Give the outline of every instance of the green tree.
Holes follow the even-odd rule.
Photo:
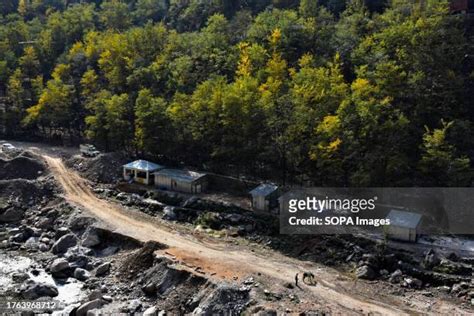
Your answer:
[[[77,118],[73,106],[74,87],[64,83],[61,78],[57,77],[48,82],[39,99],[37,104],[27,109],[27,114],[24,120],[24,124],[28,125],[33,124],[37,124],[45,130],[47,129],[51,137],[54,132],[72,134],[73,123]]]
[[[318,0],[301,0],[300,3],[299,7],[299,11],[300,15],[306,18],[312,17],[316,17],[317,16],[319,11],[319,7]]]
[[[470,167],[470,158],[459,154],[454,146],[447,141],[447,133],[454,123],[450,122],[441,121],[441,127],[433,130],[426,128],[425,134],[423,135],[422,156],[419,164],[419,168],[422,173],[425,184],[436,186],[470,186],[472,179],[472,173]]]
[[[412,172],[409,166],[407,152],[411,149],[407,146],[409,137],[407,128],[410,122],[397,108],[393,106],[391,97],[384,94],[377,85],[364,78],[357,78],[351,85],[351,96],[343,102],[337,112],[340,122],[340,126],[342,134],[340,147],[344,149],[344,169],[352,170],[346,179],[348,185],[359,186],[396,186],[405,185],[411,181],[408,177]]]
[[[5,0],[1,2],[0,3],[0,15],[7,15],[11,13],[15,12],[18,6],[18,0]]]
[[[169,0],[138,0],[135,5],[135,9],[133,15],[136,21],[141,24],[145,24],[148,21],[152,21],[154,22],[162,20],[166,15],[168,11],[170,5]]]
[[[166,101],[162,98],[154,97],[149,89],[145,89],[140,91],[135,103],[135,142],[138,150],[148,153],[166,153],[168,148],[172,134],[170,132],[170,121],[167,115],[167,106]]]
[[[341,61],[337,55],[333,61],[322,67],[315,66],[314,56],[306,55],[300,59],[300,70],[293,75],[290,92],[293,99],[294,107],[291,124],[288,128],[288,136],[292,145],[292,154],[293,164],[301,169],[304,169],[317,174],[320,179],[338,179],[334,174],[331,168],[324,167],[331,157],[327,155],[324,157],[320,156],[317,149],[321,147],[323,142],[327,142],[326,147],[332,142],[337,140],[338,135],[330,135],[329,139],[325,136],[323,140],[319,139],[318,130],[318,126],[322,124],[326,124],[326,117],[336,114],[342,102],[350,96],[349,87],[345,80],[341,70]],[[323,160],[326,156],[327,160]]]
[[[119,31],[125,30],[131,26],[131,22],[130,8],[126,3],[121,0],[107,0],[102,3],[101,8],[101,15],[100,13],[101,20],[105,27],[111,29]]]
[[[110,144],[109,129],[107,125],[107,116],[106,101],[110,99],[111,93],[105,90],[101,90],[89,96],[86,102],[85,106],[88,112],[85,118],[86,128],[85,135],[88,139],[92,140],[106,150],[108,150],[111,148]],[[85,81],[83,85],[88,85]]]
[[[31,0],[19,0],[18,7],[18,13],[25,18],[29,18],[32,13],[32,9]]]
[[[133,109],[130,103],[129,96],[125,93],[120,95],[114,95],[105,101],[106,119],[106,127],[108,131],[109,140],[113,148],[124,148],[129,149],[132,144],[134,132]]]
[[[20,69],[16,69],[9,79],[7,85],[7,90],[8,106],[6,110],[5,126],[7,135],[13,135],[18,131],[18,127],[25,114],[26,107],[28,106],[28,101],[29,95],[23,84],[24,80],[24,76]]]
[[[40,68],[40,62],[36,53],[35,49],[31,46],[27,46],[24,51],[24,52],[23,56],[19,59],[19,63],[22,72],[26,78],[34,78],[39,75],[41,69]]]

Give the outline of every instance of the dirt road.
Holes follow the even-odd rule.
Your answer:
[[[336,270],[329,269],[286,257],[275,252],[270,255],[263,257],[244,247],[230,247],[223,243],[216,242],[211,244],[198,240],[192,236],[181,234],[161,225],[152,217],[137,211],[127,210],[120,205],[97,198],[89,188],[86,181],[75,172],[67,169],[61,159],[47,155],[43,155],[50,168],[52,173],[63,188],[65,199],[89,212],[119,233],[144,241],[154,240],[167,245],[166,254],[175,257],[188,264],[201,267],[208,276],[219,279],[237,277],[241,280],[243,277],[260,273],[276,283],[293,282],[295,273],[310,269],[314,271],[319,284],[315,287],[305,287],[305,294],[325,306],[334,314],[364,314],[397,315],[426,313],[425,306],[417,309],[414,303],[410,309],[396,297],[387,297],[381,298],[380,293],[369,292],[363,291],[364,295],[355,294],[354,281],[341,281],[342,277]],[[437,312],[446,311],[453,312],[454,307],[444,303],[437,308]]]

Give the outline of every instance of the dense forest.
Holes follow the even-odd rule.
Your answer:
[[[471,186],[474,155],[474,87],[472,22],[468,14],[451,12],[448,1],[436,0],[168,0],[2,0],[0,4],[0,103],[3,137],[68,142],[90,141],[106,151],[124,149],[145,157],[185,163],[194,166],[294,181],[308,178],[316,185],[361,186]]]

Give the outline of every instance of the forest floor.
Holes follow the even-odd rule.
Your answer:
[[[285,256],[276,251],[239,242],[230,242],[203,235],[179,224],[167,222],[134,209],[124,207],[117,203],[99,198],[91,189],[92,183],[82,177],[76,172],[67,168],[61,156],[72,153],[44,145],[23,143],[13,143],[44,157],[52,175],[59,184],[65,200],[85,211],[105,224],[111,231],[143,242],[155,241],[166,246],[166,249],[156,250],[157,254],[161,255],[181,264],[192,272],[201,275],[214,282],[242,283],[251,278],[253,284],[260,284],[255,297],[268,297],[262,304],[266,308],[288,313],[297,313],[313,310],[323,311],[336,315],[361,314],[395,315],[412,314],[470,314],[473,310],[466,309],[455,302],[419,292],[411,292],[406,295],[394,295],[392,289],[381,283],[374,281],[359,280],[352,276],[326,266]],[[306,271],[313,272],[317,281],[317,286],[309,286],[300,282],[300,288],[295,288],[287,298],[272,299],[268,298],[290,284],[294,284],[295,275]]]

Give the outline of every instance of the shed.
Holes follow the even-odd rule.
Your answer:
[[[395,210],[391,210],[386,218],[390,220],[390,225],[387,226],[387,237],[393,239],[406,241],[417,242],[418,232],[422,218],[421,214],[405,211]]]
[[[134,181],[138,183],[149,185],[154,183],[154,178],[152,174],[156,171],[164,168],[165,167],[145,160],[137,160],[127,164],[123,166],[123,176],[126,181]]]
[[[264,183],[255,188],[249,192],[252,197],[252,208],[256,210],[266,211],[270,210],[278,205],[278,186],[270,183]]]
[[[174,169],[163,169],[154,173],[155,185],[162,189],[177,191],[188,193],[200,193],[206,190],[208,182],[207,179],[206,174],[192,171],[188,170]]]

